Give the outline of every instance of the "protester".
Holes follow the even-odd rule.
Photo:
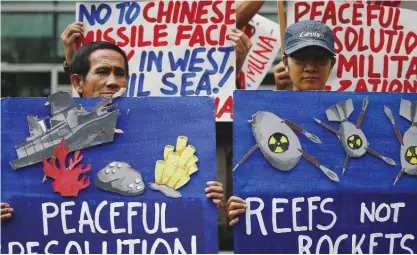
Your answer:
[[[335,63],[334,42],[334,37],[331,29],[327,26],[319,22],[306,20],[292,25],[288,28],[285,34],[285,50],[282,58],[282,62],[275,66],[274,71],[274,75],[276,84],[279,89],[287,89],[292,87],[293,90],[324,90],[325,84],[332,69]]]
[[[294,24],[288,27],[285,33],[285,49],[282,57],[285,69],[289,76],[295,90],[323,90],[332,69],[335,63],[334,36],[331,29],[324,24],[315,21],[305,20]],[[225,209],[230,221],[229,224],[231,226],[235,225],[239,220],[238,216],[246,211],[247,207],[244,200],[238,197],[233,196],[228,199]],[[279,76],[281,82],[286,82],[288,78],[283,75]],[[282,68],[280,69],[282,74]]]

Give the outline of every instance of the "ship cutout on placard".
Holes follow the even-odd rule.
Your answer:
[[[174,146],[170,145],[165,146],[164,151],[163,160],[157,160],[155,167],[155,183],[150,183],[149,187],[153,190],[159,191],[169,198],[179,198],[183,195],[177,190],[190,181],[190,176],[198,171],[197,163],[198,159],[194,154],[196,150],[194,146],[190,145],[187,146],[188,138],[185,136],[178,136],[176,146],[174,152]]]
[[[50,128],[47,127],[45,120],[49,118],[40,119],[36,116],[27,116],[30,135],[26,138],[26,142],[15,147],[19,159],[9,162],[14,170],[40,162],[45,158],[49,158],[53,156],[55,147],[64,138],[71,151],[74,151],[89,147],[96,146],[105,143],[112,142],[114,138],[114,133],[123,133],[120,129],[116,129],[116,125],[119,113],[119,110],[108,111],[116,105],[112,104],[113,99],[123,95],[125,89],[121,89],[120,91],[96,105],[91,112],[86,111],[81,105],[75,103],[70,95],[66,92],[58,92],[53,94],[48,97],[48,102],[44,105],[49,105],[51,109]]]
[[[292,129],[297,130],[315,143],[321,143],[320,139],[315,135],[308,132],[298,125],[288,120],[283,120],[276,115],[270,112],[257,112],[249,122],[252,126],[253,134],[257,143],[238,163],[233,170],[234,171],[257,149],[259,148],[266,159],[274,168],[283,171],[288,171],[294,168],[297,164],[302,156],[315,166],[322,170],[325,175],[332,181],[339,182],[338,176],[336,173],[322,165],[319,161],[309,154],[302,150],[301,144],[298,138]]]
[[[394,186],[397,182],[404,173],[411,175],[417,175],[417,102],[413,102],[406,100],[402,99],[401,101],[399,115],[406,119],[412,123],[409,129],[404,133],[404,137],[402,137],[398,127],[395,122],[391,109],[384,105],[384,110],[390,121],[393,126],[397,138],[401,145],[400,155],[401,165],[401,169],[394,182]]]
[[[384,156],[375,150],[371,149],[368,141],[364,133],[360,128],[361,124],[362,124],[369,101],[367,96],[363,101],[362,109],[361,111],[356,125],[348,121],[348,119],[353,112],[354,108],[352,100],[350,99],[344,102],[332,106],[326,110],[326,114],[329,121],[336,121],[341,123],[338,131],[321,121],[315,118],[315,121],[330,131],[337,135],[346,154],[346,157],[344,163],[342,175],[345,173],[350,157],[358,158],[363,156],[367,152],[376,157],[381,159],[388,164],[395,165],[395,161],[390,158]]]

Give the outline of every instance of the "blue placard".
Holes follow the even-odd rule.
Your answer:
[[[417,177],[404,174],[394,187],[393,182],[401,169],[400,156],[400,145],[394,133],[394,129],[384,111],[384,105],[389,106],[402,135],[411,126],[410,122],[398,115],[401,99],[417,101],[417,94],[369,93],[235,91],[234,96],[234,165],[256,144],[249,121],[257,111],[268,111],[293,122],[319,137],[323,143],[315,144],[299,132],[294,131],[299,139],[303,150],[313,156],[323,165],[337,173],[340,179],[339,183],[331,181],[319,169],[302,157],[298,163],[292,170],[285,172],[273,168],[258,149],[234,172],[234,194],[245,199],[248,206],[246,213],[240,216],[240,221],[235,227],[235,253],[242,253],[342,253],[417,253]],[[342,172],[346,155],[337,136],[318,124],[313,118],[317,118],[338,130],[341,123],[328,121],[325,112],[332,105],[351,99],[355,108],[348,120],[355,124],[361,111],[363,99],[369,96],[369,104],[361,127],[369,141],[372,149],[395,160],[397,166],[392,166],[366,152],[363,157],[350,159],[344,176]]]
[[[205,194],[206,182],[216,180],[214,100],[209,98],[185,97],[177,98],[120,98],[115,100],[116,109],[120,110],[117,125],[124,133],[115,135],[114,142],[88,148],[81,151],[83,164],[92,164],[92,171],[86,174],[92,182],[88,188],[80,191],[77,198],[64,198],[52,190],[52,178],[42,183],[43,175],[42,162],[13,172],[9,162],[18,158],[14,146],[24,143],[28,133],[27,115],[36,115],[40,118],[50,116],[49,107],[45,106],[46,98],[31,99],[25,98],[14,99],[8,98],[1,100],[1,147],[2,151],[1,172],[1,181],[2,201],[10,204],[16,210],[11,221],[2,224],[1,253],[106,253],[217,253],[217,210],[215,205]],[[164,148],[168,144],[176,146],[178,136],[188,136],[188,143],[196,148],[195,154],[198,158],[198,170],[187,184],[179,189],[183,197],[177,199],[165,197],[161,192],[149,189],[148,184],[155,181],[154,172],[156,160],[163,160]],[[113,161],[125,161],[141,173],[147,190],[140,196],[126,197],[104,191],[94,186],[94,180],[98,171]],[[90,110],[102,99],[75,99],[76,103],[82,104],[85,109]]]

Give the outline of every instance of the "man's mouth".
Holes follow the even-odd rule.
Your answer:
[[[306,77],[301,78],[304,80],[304,79],[307,80],[319,80],[319,78],[317,77],[308,76]]]

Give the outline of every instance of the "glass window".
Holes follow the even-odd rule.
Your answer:
[[[59,13],[57,19],[57,27],[56,25],[57,32],[56,30],[57,38],[57,56],[60,61],[64,61],[64,50],[62,45],[61,42],[60,36],[67,26],[75,22],[75,12],[73,13]],[[75,3],[71,3],[74,4],[75,6]]]
[[[30,72],[15,73],[11,72],[2,72],[1,77],[1,93],[2,97],[46,97],[50,94],[51,80],[51,72],[42,72],[38,73]]]
[[[44,63],[53,61],[55,57],[54,52],[55,42],[53,38],[53,13],[2,13],[1,18],[1,36],[2,40],[1,47],[2,62],[17,63]]]

